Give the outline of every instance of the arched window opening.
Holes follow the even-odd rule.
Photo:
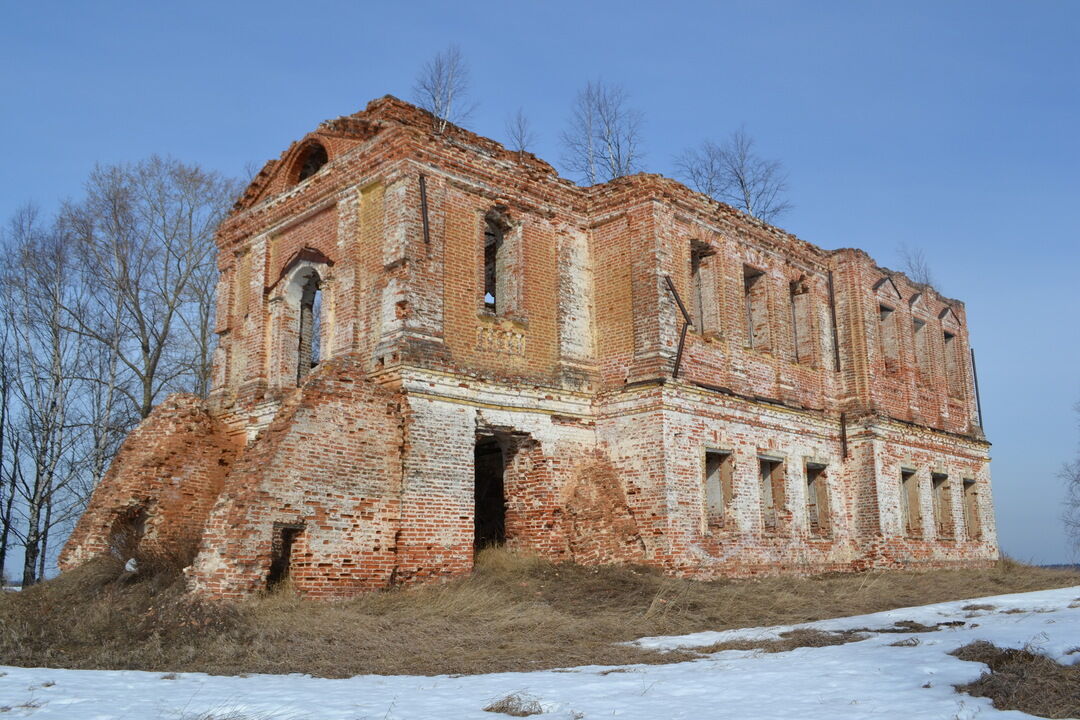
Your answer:
[[[322,294],[320,290],[321,281],[317,273],[313,272],[302,287],[299,312],[299,339],[297,377],[298,386],[320,362],[321,350],[320,336],[321,332],[321,318]]]
[[[306,153],[300,166],[300,170],[297,182],[302,182],[318,172],[328,161],[328,156],[325,148],[320,144],[314,144]]]
[[[492,211],[485,217],[484,234],[484,309],[496,314],[505,309],[506,296],[500,303],[500,296],[506,294],[507,271],[506,233],[510,229],[500,213]]]

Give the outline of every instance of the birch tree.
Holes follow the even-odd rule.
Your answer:
[[[563,166],[589,185],[604,182],[640,171],[640,163],[643,155],[642,146],[643,115],[629,105],[629,94],[622,86],[606,84],[603,80],[588,83],[576,96],[568,125],[561,135],[563,150]]]
[[[1067,535],[1078,557],[1080,554],[1080,450],[1071,462],[1067,462],[1062,468],[1060,476],[1065,486],[1065,496],[1062,519],[1064,523]],[[1080,419],[1080,403],[1076,403],[1075,410]]]
[[[467,64],[459,47],[452,43],[424,64],[416,80],[413,91],[415,99],[418,105],[432,114],[435,119],[435,133],[443,134],[449,124],[460,124],[466,120],[475,107],[468,102],[469,74]]]
[[[88,340],[110,348],[117,365],[109,390],[126,399],[139,417],[145,418],[164,393],[178,390],[208,392],[212,347],[213,289],[216,279],[214,232],[236,194],[236,185],[213,173],[169,159],[156,156],[132,166],[97,167],[90,175],[85,199],[64,209],[64,223],[70,230],[89,291],[87,312],[68,312],[70,327]]]
[[[530,149],[536,141],[536,137],[529,120],[522,109],[518,108],[515,114],[507,118],[505,129],[509,148],[520,155]]]
[[[69,239],[53,227],[44,226],[34,208],[24,208],[14,218],[5,248],[6,266],[3,304],[7,311],[11,338],[10,396],[5,412],[7,442],[11,443],[14,451],[8,471],[14,493],[13,516],[20,515],[22,522],[8,527],[24,547],[22,585],[32,585],[44,576],[53,530],[72,521],[82,502],[70,492],[81,469],[79,448],[86,425],[81,421],[77,398],[85,346],[81,339],[65,327],[64,319],[70,308],[81,306],[74,256]]]
[[[694,148],[687,149],[676,158],[675,162],[680,178],[700,192],[767,222],[771,222],[794,206],[787,200],[787,175],[780,161],[764,159],[756,153],[754,139],[741,127],[733,133],[723,145],[707,140]]]

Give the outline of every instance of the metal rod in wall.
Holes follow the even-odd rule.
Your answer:
[[[840,436],[842,448],[842,458],[847,460],[848,454],[848,443],[846,427],[846,413],[841,412],[840,417]]]
[[[674,378],[678,378],[682,359],[686,335],[688,328],[692,323],[689,315],[669,275],[664,276],[667,287],[672,294],[683,317],[683,325],[680,331],[680,336],[672,376]]]
[[[426,176],[422,172],[419,176],[419,184],[422,214],[423,235],[425,244],[430,244],[429,218],[426,185]]]
[[[978,376],[974,349],[970,347],[971,364],[975,390],[977,410],[980,428],[984,428],[983,421],[983,414],[982,410]]]
[[[833,270],[828,271],[828,283],[829,303],[831,318],[833,343],[834,357],[834,370],[840,372],[840,354],[838,338],[838,329],[833,276]]]

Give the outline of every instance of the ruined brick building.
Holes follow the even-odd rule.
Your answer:
[[[545,162],[455,127],[435,135],[430,115],[390,96],[361,112],[325,123],[264,167],[220,229],[216,356],[211,398],[170,397],[131,433],[63,551],[65,568],[109,550],[121,532],[147,547],[190,555],[189,586],[210,597],[240,597],[286,576],[310,596],[334,596],[471,570],[476,547],[501,542],[554,559],[586,563],[641,562],[689,577],[984,564],[998,557],[986,442],[981,429],[963,304],[875,264],[862,250],[823,250],[661,176],[641,174],[586,188],[563,179]]]

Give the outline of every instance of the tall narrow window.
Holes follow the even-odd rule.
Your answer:
[[[484,307],[492,312],[498,312],[498,304],[497,300],[498,288],[499,255],[503,244],[504,236],[502,229],[492,218],[488,218],[485,223],[484,246]]]
[[[917,538],[922,536],[922,515],[918,483],[914,470],[901,470],[900,497],[902,520],[905,534],[909,537]]]
[[[896,328],[895,309],[884,305],[879,305],[879,321],[878,326],[879,346],[886,372],[895,373],[899,371],[899,347]]]
[[[935,473],[932,476],[932,495],[936,532],[937,538],[952,538],[954,534],[951,501],[949,490],[948,475]]]
[[[733,466],[731,452],[710,451],[705,452],[705,488],[707,520],[709,525],[722,526],[729,523],[729,509],[732,498],[733,488],[732,478],[733,474]]]
[[[713,332],[717,330],[717,319],[718,312],[715,289],[714,260],[715,250],[706,243],[692,239],[690,251],[690,275],[691,279],[690,312],[694,330],[700,333]]]
[[[828,537],[831,533],[829,502],[828,490],[824,465],[807,463],[806,468],[806,494],[808,526],[811,534],[822,537]]]
[[[814,360],[814,346],[812,326],[811,296],[807,282],[804,277],[790,283],[790,294],[793,352],[795,362],[805,364],[812,364]]]
[[[972,540],[978,540],[981,536],[981,526],[978,509],[978,499],[975,479],[964,479],[962,484],[963,490],[963,497],[964,519],[967,537]]]
[[[785,504],[784,489],[783,466],[782,462],[765,458],[759,458],[760,493],[762,506],[762,515],[763,527],[766,533],[775,533],[779,525],[779,515]]]
[[[919,381],[924,384],[929,384],[932,373],[928,337],[926,329],[926,322],[917,318],[913,320],[913,333]]]
[[[744,266],[744,296],[748,345],[753,348],[766,350],[771,349],[767,297],[767,283],[765,273],[749,266]]]
[[[945,366],[948,391],[951,396],[958,397],[962,396],[960,376],[960,362],[958,356],[959,342],[954,334],[947,331],[943,331],[943,341],[945,361]]]
[[[301,383],[319,363],[321,348],[320,338],[321,328],[321,311],[322,301],[320,289],[321,282],[318,274],[313,272],[307,280],[302,289],[299,311],[299,341],[297,371],[297,385]]]

